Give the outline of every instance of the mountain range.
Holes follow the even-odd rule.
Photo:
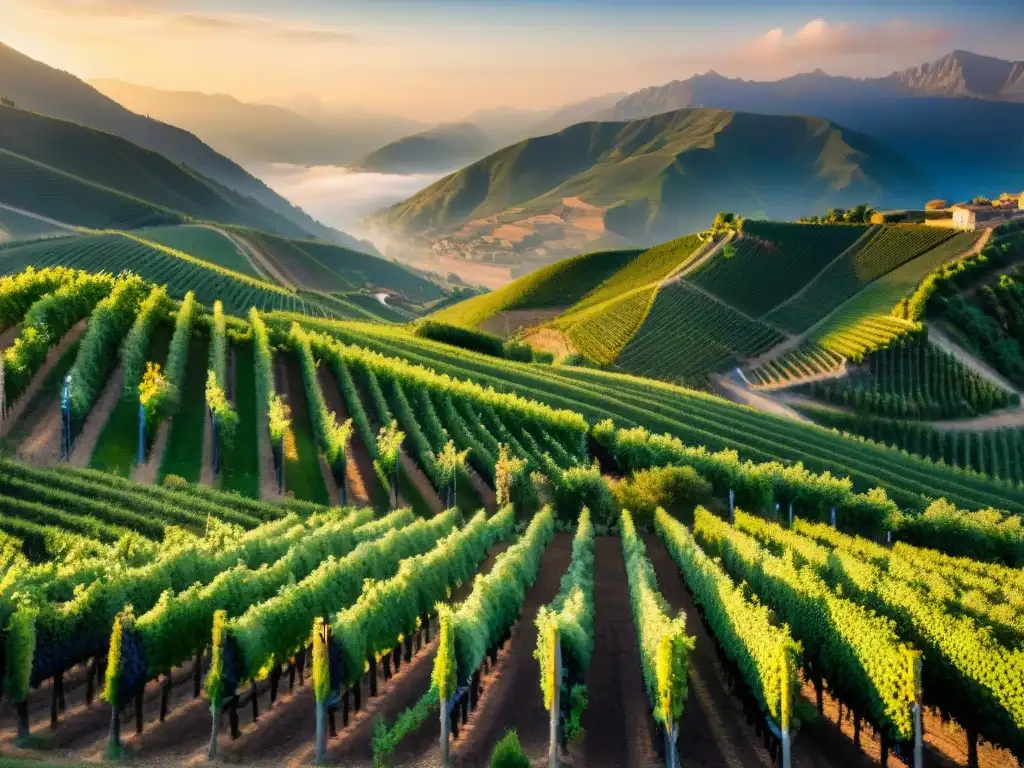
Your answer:
[[[612,106],[626,93],[612,93],[553,108],[541,109],[497,108],[477,111],[457,121],[432,125],[408,118],[369,111],[356,106],[328,107],[315,96],[304,94],[250,104],[229,95],[159,89],[111,79],[90,80],[92,87],[131,111],[192,132],[216,150],[240,163],[251,164],[273,162],[312,165],[354,165],[366,169],[403,173],[454,169],[523,138],[551,133],[592,117],[594,113]]]
[[[982,190],[1015,189],[1024,173],[1024,62],[1008,61],[958,50],[930,63],[878,78],[861,79],[828,75],[820,70],[774,81],[753,81],[725,77],[713,72],[638,91],[594,115],[592,119],[618,121],[649,116],[685,107],[702,106],[772,114],[804,114],[822,117],[875,138],[915,162],[935,178],[941,196],[956,199],[972,196]]]
[[[218,151],[241,163],[277,162],[299,164],[343,165],[353,162],[382,144],[425,128],[424,124],[402,117],[369,112],[354,108],[330,110],[313,96],[300,96],[277,103],[249,103],[228,95],[166,90],[137,85],[117,80],[100,79],[90,81],[90,85],[132,111],[184,128],[200,137]]]
[[[513,252],[549,260],[551,244],[577,241],[578,248],[600,237],[604,242],[654,243],[706,227],[720,209],[784,219],[868,200],[878,205],[903,205],[924,200],[931,190],[930,180],[910,162],[873,139],[820,118],[752,114],[719,109],[687,108],[635,120],[580,123],[554,134],[524,140],[492,154],[375,216],[376,223],[393,231],[432,238],[448,235],[455,242],[505,242]]]
[[[75,123],[123,138],[139,146],[160,154],[219,185],[249,198],[290,224],[291,231],[281,233],[306,237],[312,236],[365,251],[377,252],[371,243],[358,240],[320,223],[276,193],[233,161],[222,155],[185,130],[133,112],[72,75],[48,66],[0,43],[0,95],[24,109]]]

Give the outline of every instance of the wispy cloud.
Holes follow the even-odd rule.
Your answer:
[[[323,26],[312,26],[280,21],[252,14],[181,12],[172,10],[167,0],[19,0],[24,7],[49,16],[55,21],[80,23],[94,21],[110,26],[119,24],[150,28],[157,31],[183,31],[193,34],[209,33],[219,35],[229,34],[258,36],[295,42],[333,44],[358,42],[359,38],[349,31]]]
[[[783,28],[775,28],[758,37],[748,41],[732,52],[728,58],[737,63],[782,62],[802,63],[855,56],[874,56],[898,53],[905,54],[930,50],[950,43],[953,38],[952,32],[945,28],[915,24],[898,19],[872,25],[862,25],[851,22],[831,24],[818,17],[788,35]]]

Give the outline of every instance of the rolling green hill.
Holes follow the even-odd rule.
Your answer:
[[[585,295],[603,283],[641,253],[635,250],[620,251],[602,251],[569,258],[530,273],[498,289],[445,308],[433,314],[432,318],[439,321],[473,328],[504,312],[516,310],[567,307],[574,304]]]
[[[0,208],[0,241],[11,239],[31,238],[59,233],[65,230],[48,223],[16,212],[5,208]]]
[[[115,136],[159,154],[193,174],[198,174],[237,198],[236,204],[254,205],[262,211],[269,210],[289,224],[272,228],[302,237],[313,236],[374,252],[372,245],[323,225],[282,197],[227,157],[219,154],[190,133],[177,127],[129,110],[67,72],[50,67],[0,43],[0,93],[24,109],[81,125]],[[272,225],[263,222],[264,229]]]
[[[478,159],[488,152],[489,139],[479,127],[468,123],[455,123],[438,126],[423,132],[402,138],[385,145],[370,153],[358,163],[359,167],[366,170],[390,173],[411,173],[448,170],[459,167]]]
[[[802,212],[866,201],[888,205],[926,195],[927,179],[906,160],[867,137],[822,119],[794,116],[767,116],[713,109],[685,109],[627,122],[594,122],[577,124],[556,134],[529,139],[502,149],[376,215],[377,222],[405,235],[433,235],[456,231],[469,220],[498,215],[498,221],[512,221],[556,210],[563,200],[574,197],[603,210],[606,231],[634,241],[652,243],[705,227],[717,211],[763,212],[771,218],[794,218]]]
[[[0,107],[0,148],[4,153],[4,163],[12,167],[3,175],[19,174],[18,185],[5,184],[3,202],[72,223],[90,226],[130,226],[139,224],[121,220],[100,221],[84,212],[76,216],[73,205],[65,207],[61,216],[47,213],[46,193],[37,188],[43,185],[67,184],[88,185],[94,189],[79,193],[97,197],[113,193],[121,197],[120,206],[135,200],[140,209],[139,219],[144,220],[143,205],[155,209],[148,216],[170,220],[183,217],[233,223],[273,230],[283,234],[306,236],[306,232],[283,216],[242,195],[201,176],[187,167],[174,164],[165,157],[113,135],[17,108]]]

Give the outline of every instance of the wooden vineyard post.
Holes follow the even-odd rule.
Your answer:
[[[784,652],[780,659],[781,696],[780,709],[780,736],[782,768],[791,768],[792,764],[791,751],[791,740],[789,728],[791,716],[792,702],[792,691],[791,682],[789,678],[790,670],[787,657]],[[789,508],[792,510],[792,503]]]
[[[440,709],[440,722],[441,730],[440,737],[441,759],[441,764],[444,768],[448,768],[449,764],[450,721],[450,701],[446,699],[442,699]]]
[[[678,730],[678,723],[672,722],[664,731],[666,768],[680,768],[681,765],[679,761],[677,746]]]
[[[321,763],[326,756],[327,740],[327,709],[330,692],[330,668],[329,659],[331,636],[330,626],[321,618],[317,618],[314,623],[313,638],[312,679],[316,705],[316,763]]]
[[[789,500],[788,509],[788,521],[790,530],[793,526],[793,502]]]
[[[120,728],[120,716],[121,714],[119,706],[113,706],[112,710],[108,746],[108,754],[115,755],[119,754],[121,749]]]
[[[435,656],[431,682],[436,686],[439,700],[441,765],[445,768],[449,767],[449,745],[451,733],[451,709],[456,697],[457,685],[457,666],[455,654],[455,636],[451,610],[448,606],[441,606],[438,615],[438,648]]]
[[[140,401],[138,412],[138,419],[139,423],[138,430],[137,464],[141,465],[145,463],[145,408]]]
[[[548,760],[549,768],[558,768],[558,747],[559,735],[558,730],[560,715],[560,689],[562,658],[559,634],[557,628],[552,630],[553,640],[553,684],[549,723],[549,753]]]
[[[831,509],[831,525],[834,530],[837,526],[836,508],[833,506]]]
[[[730,524],[735,524],[735,494],[734,489],[730,488],[729,493],[729,506]]]
[[[915,698],[912,708],[914,723],[914,741],[913,768],[923,768],[923,746],[922,697],[921,676],[922,660],[920,652],[914,652],[911,659],[911,670],[913,678]]]

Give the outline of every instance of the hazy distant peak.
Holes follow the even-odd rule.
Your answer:
[[[926,95],[950,96],[954,97],[963,96],[987,98],[1006,98],[1020,93],[1024,88],[1024,62],[1006,60],[962,50],[955,50],[938,59],[894,74],[898,80],[913,91]]]

